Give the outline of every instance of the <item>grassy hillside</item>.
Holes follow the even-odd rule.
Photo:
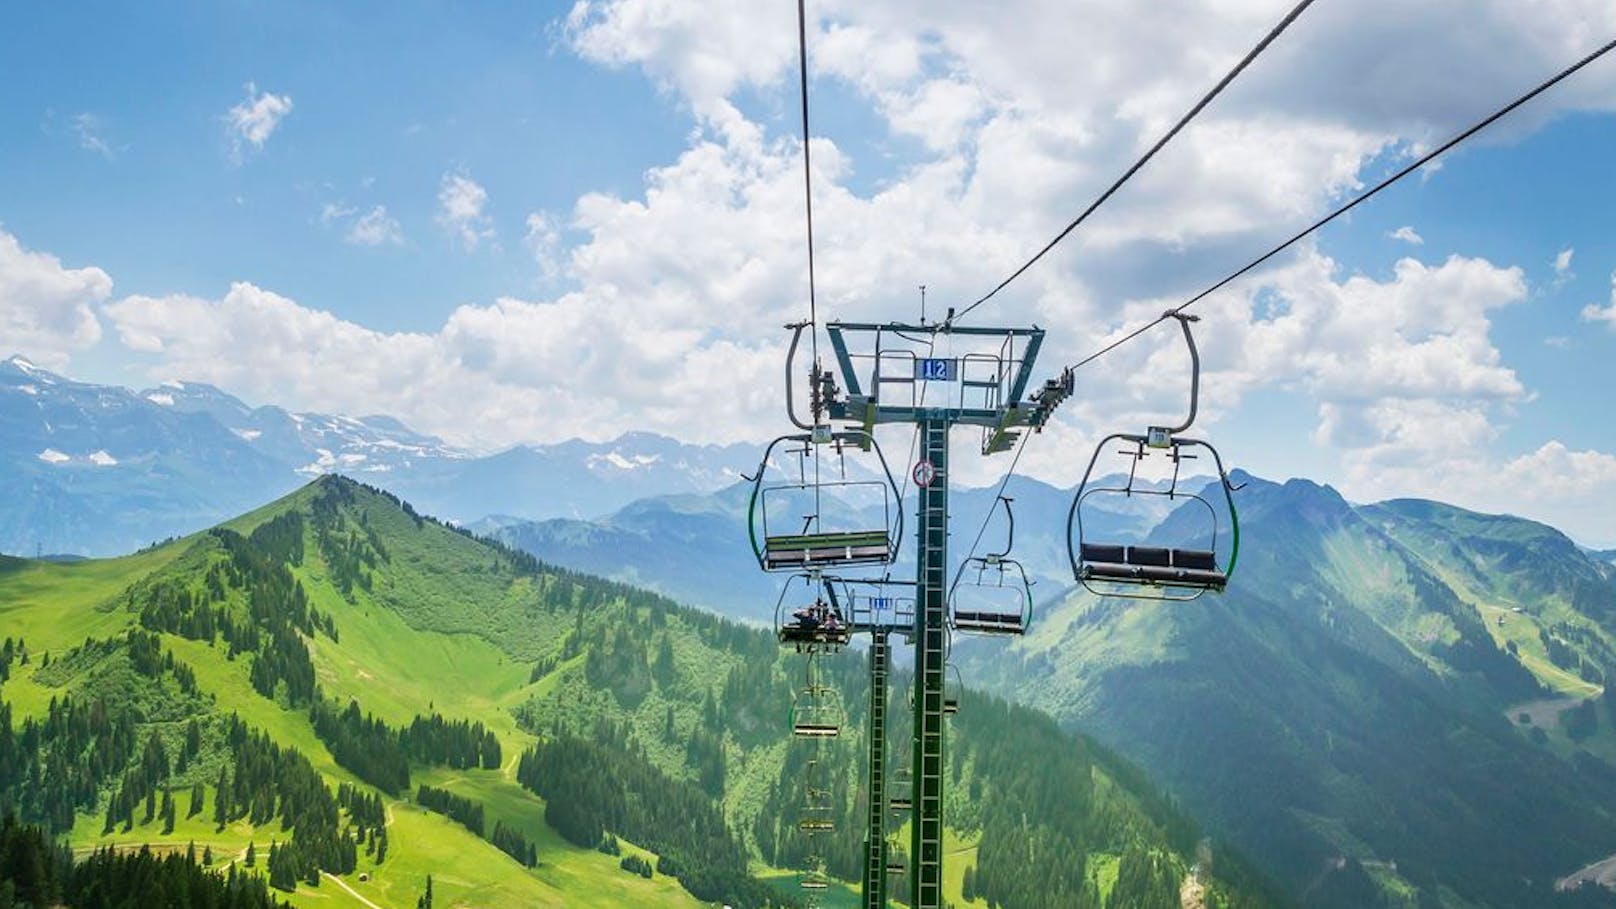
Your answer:
[[[764,633],[736,626],[634,589],[552,569],[419,516],[393,497],[329,477],[222,527],[123,559],[64,564],[6,560],[0,568],[0,668],[8,715],[0,750],[42,770],[33,776],[0,773],[0,804],[68,835],[77,850],[105,843],[193,844],[219,867],[248,858],[302,906],[412,906],[432,874],[436,905],[699,906],[692,889],[783,885],[782,900],[806,854],[795,824],[803,753],[787,736],[786,717],[801,668]],[[1096,746],[1060,732],[1046,719],[987,698],[967,698],[949,745],[956,794],[948,808],[959,856],[950,873],[951,899],[963,906],[966,867],[1008,906],[1075,905],[1070,894],[1088,887],[1094,900],[1172,906],[1195,861],[1193,828],[1132,769]],[[570,742],[607,762],[600,777],[621,792],[647,780],[654,801],[688,798],[717,808],[718,829],[681,833],[589,802],[577,788],[546,789],[552,780],[518,776],[524,761]],[[832,668],[848,710],[848,733],[833,750],[841,823],[828,857],[834,873],[855,877],[860,795],[854,771],[866,684],[859,656],[847,652]],[[1257,905],[1261,887],[1232,856],[1206,882],[1210,905]],[[477,752],[468,764],[432,750],[420,722],[465,728]],[[438,789],[476,811],[483,835],[418,803],[417,787]],[[554,811],[604,825],[617,854],[565,837]],[[646,877],[619,867],[632,856],[666,869]],[[1041,853],[1038,874],[1012,873]]]

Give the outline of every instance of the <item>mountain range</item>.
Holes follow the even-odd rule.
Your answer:
[[[470,521],[498,513],[533,518],[598,516],[652,494],[711,491],[732,482],[741,470],[755,466],[756,452],[748,446],[697,446],[646,433],[630,433],[602,444],[575,440],[479,455],[413,431],[390,416],[355,417],[291,412],[273,405],[253,407],[209,384],[173,381],[142,391],[75,381],[13,356],[0,363],[0,469],[8,479],[0,505],[0,552],[19,554],[114,555],[206,527],[286,493],[322,473],[338,472],[383,484],[447,520]]]

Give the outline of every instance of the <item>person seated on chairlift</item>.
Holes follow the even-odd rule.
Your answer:
[[[811,631],[823,628],[834,629],[837,624],[836,618],[833,612],[823,599],[818,599],[814,604],[794,610],[792,614],[797,628]]]

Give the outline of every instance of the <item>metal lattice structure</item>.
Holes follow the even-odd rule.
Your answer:
[[[952,589],[949,549],[950,431],[959,425],[977,427],[984,456],[1013,449],[1024,432],[1038,429],[1071,390],[1069,372],[1028,395],[1033,366],[1044,336],[1042,329],[962,327],[949,324],[831,323],[825,326],[839,376],[815,363],[810,373],[811,420],[800,419],[788,394],[792,422],[805,432],[779,439],[764,456],[753,498],[753,547],[762,569],[807,571],[807,586],[822,586],[809,612],[794,608],[791,621],[779,618],[781,641],[813,655],[842,644],[841,634],[871,634],[866,837],[860,904],[865,909],[886,908],[889,876],[909,874],[909,904],[916,909],[941,909],[943,902],[943,818],[947,716],[958,710],[957,695],[949,696],[947,656]],[[873,438],[876,427],[897,424],[915,426],[919,458],[909,471],[915,492],[916,577],[912,584],[883,578],[829,578],[818,571],[891,564],[897,557],[898,535],[871,527],[848,531],[830,527],[819,511],[824,493],[852,490],[861,482],[883,489],[897,485]],[[913,731],[905,791],[889,800],[886,784],[890,634],[897,632],[914,646]],[[872,481],[800,473],[795,482],[772,487],[763,478],[781,441],[808,459],[833,446],[839,458],[849,445],[874,453],[881,469]],[[813,496],[814,511],[790,516],[800,525],[789,533],[774,531],[766,511],[771,488]],[[889,815],[910,814],[908,866],[890,856],[886,834]],[[804,708],[794,715],[793,732],[808,740],[833,735]],[[1026,623],[1019,610],[1014,622],[1001,622],[1000,633],[1022,633]],[[823,869],[812,869],[802,883],[811,890],[824,886]],[[794,374],[790,362],[807,323],[796,326],[787,366],[788,379]],[[902,527],[902,512],[881,515],[889,531]],[[828,616],[840,630],[835,641],[822,629]],[[812,701],[817,693],[811,684],[799,700]]]

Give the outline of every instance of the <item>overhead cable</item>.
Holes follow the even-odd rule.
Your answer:
[[[817,338],[818,331],[816,303],[813,232],[812,193],[809,122],[805,0],[798,0],[799,56],[802,137],[804,175],[810,315],[811,345],[814,368],[817,372],[819,361]]]
[[[1155,326],[1187,309],[1268,261],[1293,245],[1471,137],[1555,85],[1616,48],[1615,38],[1524,94],[1412,162],[1250,262],[1173,309],[1131,331],[1120,338],[1072,365],[1072,369],[1080,368],[1139,336]]]
[[[949,322],[962,318],[1009,285],[1063,240],[1114,194],[1147,163],[1215,98],[1287,28],[1315,0],[1301,0],[1263,39],[1134,164],[1053,239],[997,286],[949,318]]]

